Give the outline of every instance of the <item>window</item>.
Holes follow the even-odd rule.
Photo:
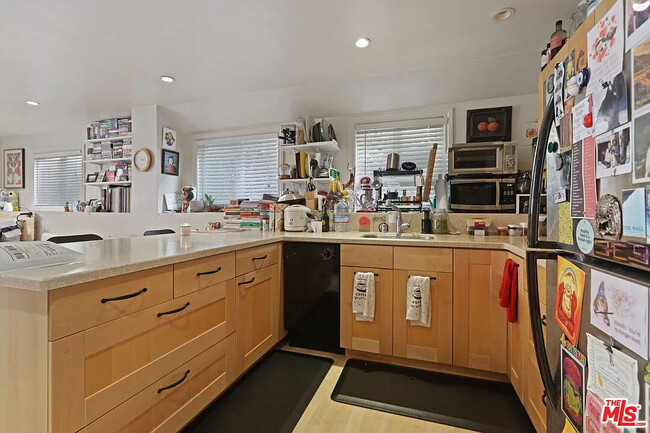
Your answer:
[[[357,125],[355,140],[355,159],[356,173],[358,177],[366,176],[373,177],[373,171],[385,168],[388,153],[398,153],[400,157],[400,165],[404,162],[414,162],[426,175],[430,150],[434,142],[438,144],[436,159],[434,167],[434,182],[439,174],[446,175],[448,166],[447,149],[447,123],[444,117],[421,119],[410,121],[387,122]],[[394,184],[400,188],[413,187],[413,178],[409,177],[384,178],[384,184]]]
[[[278,190],[278,141],[276,133],[245,136],[200,140],[197,147],[197,187],[200,197],[207,193],[213,197],[216,203],[225,204],[231,199],[261,199],[264,193],[277,194]]]
[[[80,151],[71,151],[54,154],[43,154],[35,156],[34,165],[34,202],[35,206],[56,206],[62,209],[66,202],[74,203],[79,200],[83,200],[82,155]]]

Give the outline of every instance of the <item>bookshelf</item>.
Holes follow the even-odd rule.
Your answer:
[[[101,203],[102,213],[130,213],[131,202],[133,137],[132,132],[132,119],[128,117],[101,120],[91,123],[87,128],[84,144],[83,184],[85,201],[97,200]]]
[[[334,154],[340,151],[339,143],[335,140],[330,140],[326,141],[312,142],[304,144],[299,144],[289,145],[279,142],[279,156],[278,158],[279,164],[287,164],[291,167],[296,168],[296,154],[302,152],[307,153],[307,161],[319,154],[322,158],[331,155],[332,159]],[[278,179],[279,193],[281,194],[287,189],[302,193],[306,190],[309,178],[290,178],[288,179]],[[328,189],[328,185],[330,181],[329,177],[322,178],[316,177],[311,179],[318,189]]]

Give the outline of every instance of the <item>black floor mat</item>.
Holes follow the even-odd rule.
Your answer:
[[[207,408],[182,431],[185,433],[212,432],[227,433],[241,432],[274,433],[292,431],[333,363],[331,359],[276,350],[269,354],[241,378],[228,390]]]
[[[535,433],[534,428],[515,392],[510,384],[439,373],[354,359],[349,358],[332,394],[332,399],[336,401],[435,422],[486,433]]]

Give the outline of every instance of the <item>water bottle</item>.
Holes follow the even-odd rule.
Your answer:
[[[348,204],[345,200],[341,199],[337,203],[334,208],[334,220],[335,232],[350,232],[350,213]]]

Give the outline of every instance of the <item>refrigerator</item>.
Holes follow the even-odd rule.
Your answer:
[[[635,359],[638,367],[638,380],[642,420],[648,418],[643,373],[648,361],[647,356],[640,356],[609,332],[605,332],[591,323],[592,310],[596,306],[591,305],[592,291],[598,291],[600,287],[590,287],[592,273],[599,272],[639,285],[650,287],[650,250],[644,239],[623,237],[619,239],[607,238],[600,239],[596,230],[595,250],[583,252],[576,245],[577,220],[573,221],[573,244],[560,242],[560,206],[553,201],[553,193],[561,189],[567,173],[556,169],[556,153],[549,153],[548,143],[559,142],[560,133],[556,124],[552,98],[545,110],[534,154],[534,164],[532,177],[527,259],[530,316],[538,368],[544,385],[544,395],[539,396],[547,407],[547,431],[551,433],[562,433],[566,420],[562,407],[561,352],[560,339],[563,333],[555,319],[558,261],[560,256],[585,273],[580,328],[576,348],[587,357],[584,380],[585,386],[590,373],[590,366],[587,348],[587,333],[597,337],[606,348],[612,346]],[[598,180],[598,197],[605,193],[614,195],[621,201],[622,190],[643,185],[633,185],[630,173]],[[538,228],[542,193],[545,188],[548,194],[547,209],[547,235],[540,240]],[[538,262],[546,261],[546,275],[547,287],[538,287]],[[541,311],[539,299],[541,291],[546,291],[546,311]],[[645,310],[646,317],[649,308],[647,304]],[[594,220],[587,220],[594,227]],[[583,425],[584,431],[591,431]],[[564,234],[563,241],[568,240]]]

